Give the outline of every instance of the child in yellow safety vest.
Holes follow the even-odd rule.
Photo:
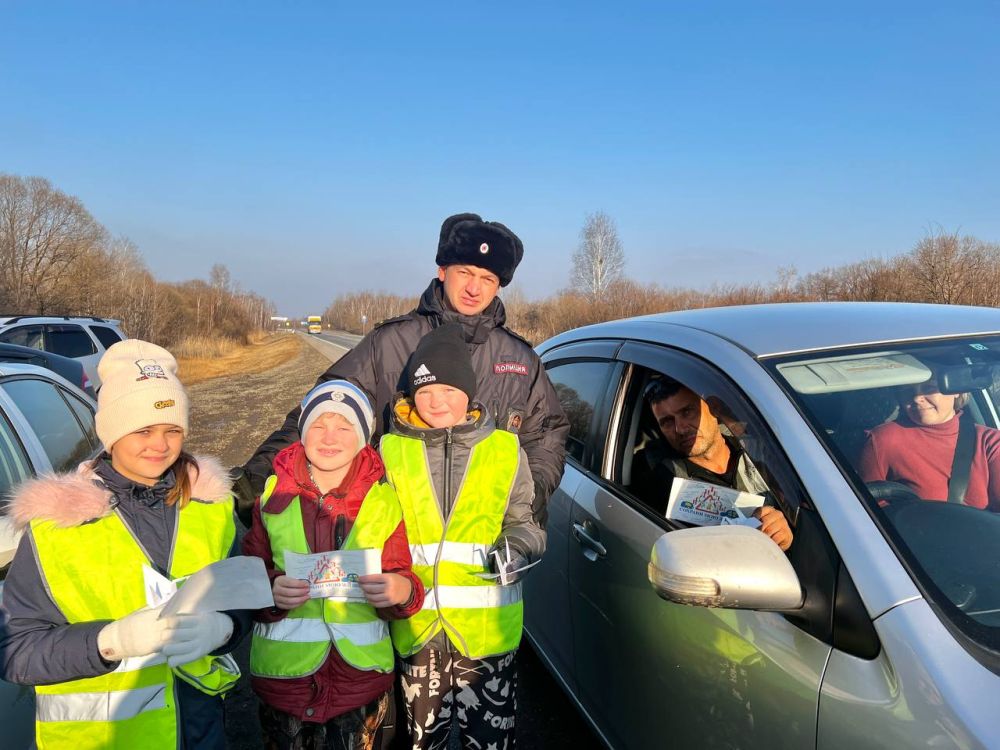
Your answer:
[[[263,493],[254,507],[252,525],[243,542],[244,554],[262,557],[270,577],[276,607],[256,612],[251,653],[252,687],[262,702],[258,711],[267,750],[303,750],[333,748],[372,749],[389,705],[394,676],[394,657],[387,620],[408,616],[420,610],[425,589],[411,570],[411,559],[400,507],[393,488],[384,480],[384,467],[377,453],[368,445],[374,425],[372,409],[365,393],[349,382],[333,380],[316,386],[302,401],[298,427],[302,438],[277,454]],[[314,578],[332,583],[349,578],[345,558],[322,554],[337,550],[355,551],[377,549],[380,572],[361,575],[357,580],[366,600],[342,601],[310,595],[310,584],[289,574],[292,553],[315,556],[307,559],[310,570],[330,571]]]
[[[234,685],[240,673],[229,654],[250,627],[250,612],[216,612],[164,616],[155,589],[170,591],[169,583],[228,556],[234,544],[235,526],[228,477],[215,459],[194,458],[182,450],[188,427],[188,397],[176,374],[177,362],[166,349],[134,338],[111,345],[97,366],[102,381],[95,428],[106,452],[72,472],[30,480],[16,489],[9,515],[24,532],[6,580],[0,624],[0,676],[9,681],[36,687],[36,746],[72,750],[104,748],[221,749],[225,747],[222,695]],[[25,399],[36,395],[38,381],[13,382]]]
[[[382,438],[380,448],[389,479],[397,491],[406,523],[414,569],[427,589],[424,605],[416,615],[391,623],[393,644],[401,657],[401,686],[406,704],[408,726],[414,750],[445,747],[453,723],[457,721],[463,747],[511,748],[514,743],[516,676],[515,655],[522,633],[521,575],[544,553],[545,533],[532,518],[533,483],[527,461],[514,433],[496,429],[487,407],[475,401],[476,377],[460,324],[450,322],[435,329],[421,339],[407,366],[408,395],[399,397],[393,405],[392,432]]]

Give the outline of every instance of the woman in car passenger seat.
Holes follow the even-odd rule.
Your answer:
[[[148,580],[170,589],[168,581],[186,576],[229,555],[236,536],[228,476],[214,459],[196,458],[182,451],[188,427],[188,400],[173,356],[161,347],[131,338],[109,348],[97,367],[103,383],[99,397],[95,428],[107,451],[72,474],[44,477],[22,484],[11,502],[10,515],[24,532],[6,580],[0,629],[0,676],[14,683],[36,686],[36,746],[74,750],[93,748],[183,748],[187,750],[225,747],[222,695],[236,684],[240,672],[229,654],[249,628],[250,612],[211,612],[160,617],[163,604],[155,598]]]
[[[899,387],[900,413],[898,420],[880,425],[871,430],[859,461],[859,474],[864,482],[885,481],[899,482],[911,488],[915,494],[926,500],[945,501],[949,500],[949,486],[962,420],[962,408],[968,401],[968,394],[942,394],[936,380],[932,379],[920,384]],[[974,430],[973,449],[967,487],[962,503],[975,507],[1000,512],[1000,431],[979,424],[969,426]]]

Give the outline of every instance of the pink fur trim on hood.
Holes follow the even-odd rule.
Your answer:
[[[111,493],[102,486],[94,482],[95,475],[86,462],[80,465],[76,473],[44,476],[29,480],[19,485],[8,506],[8,513],[17,529],[22,529],[35,519],[52,520],[59,527],[71,527],[110,514]],[[192,496],[202,501],[211,503],[220,502],[228,498],[231,484],[227,474],[217,459],[199,455],[196,459],[200,470],[196,476],[191,470]]]

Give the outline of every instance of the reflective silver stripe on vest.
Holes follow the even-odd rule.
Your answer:
[[[60,695],[42,694],[36,695],[36,719],[40,722],[87,721],[120,721],[133,718],[147,711],[164,708],[166,704],[165,686],[161,684],[148,687],[117,691],[90,693],[77,693]]]
[[[254,634],[265,639],[277,641],[305,643],[330,642],[330,635],[326,623],[320,619],[312,618],[287,618],[273,623],[254,623]]]
[[[388,626],[381,618],[371,622],[353,623],[329,623],[313,618],[287,618],[274,623],[254,623],[254,635],[270,640],[297,643],[314,643],[327,642],[337,638],[345,638],[357,646],[365,646],[375,644],[389,637]]]
[[[388,623],[380,619],[371,622],[357,623],[327,623],[331,634],[334,639],[346,639],[351,643],[357,646],[370,646],[381,642],[389,637]]]
[[[521,582],[505,586],[498,585],[484,586],[439,586],[427,591],[422,609],[434,610],[442,607],[459,609],[500,607],[520,602],[522,598]]]
[[[441,550],[441,561],[487,567],[487,557],[490,547],[482,544],[444,541],[439,543],[421,544],[410,544],[410,550],[413,564],[431,566],[436,563],[439,546]]]
[[[161,652],[139,657],[131,657],[122,660],[117,668],[112,672],[119,673],[133,672],[148,667],[166,663],[167,659]]]

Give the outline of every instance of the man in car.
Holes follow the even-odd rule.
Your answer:
[[[740,428],[723,427],[705,399],[677,381],[667,378],[658,378],[651,381],[644,394],[667,446],[648,446],[644,454],[652,474],[647,477],[648,497],[654,491],[660,498],[666,495],[674,478],[695,480],[763,496],[768,500],[773,500],[768,485],[733,435]],[[760,530],[767,535],[784,551],[791,546],[793,535],[786,519],[779,509],[765,505],[753,513],[761,522]]]
[[[457,214],[446,219],[442,225],[436,257],[437,274],[423,294],[415,310],[379,324],[352,349],[320,376],[318,383],[336,379],[350,380],[371,394],[377,417],[375,440],[389,429],[393,396],[405,386],[406,361],[424,334],[446,322],[457,322],[462,326],[477,377],[477,398],[490,412],[498,428],[517,433],[531,470],[535,492],[532,512],[540,524],[544,524],[546,500],[562,478],[565,440],[570,427],[550,380],[530,344],[505,326],[506,314],[497,291],[509,284],[524,252],[521,240],[503,224],[485,221],[476,214]],[[281,429],[269,436],[243,468],[234,488],[240,517],[248,525],[255,496],[261,492],[276,453],[299,438],[297,430],[299,408],[291,411]]]

